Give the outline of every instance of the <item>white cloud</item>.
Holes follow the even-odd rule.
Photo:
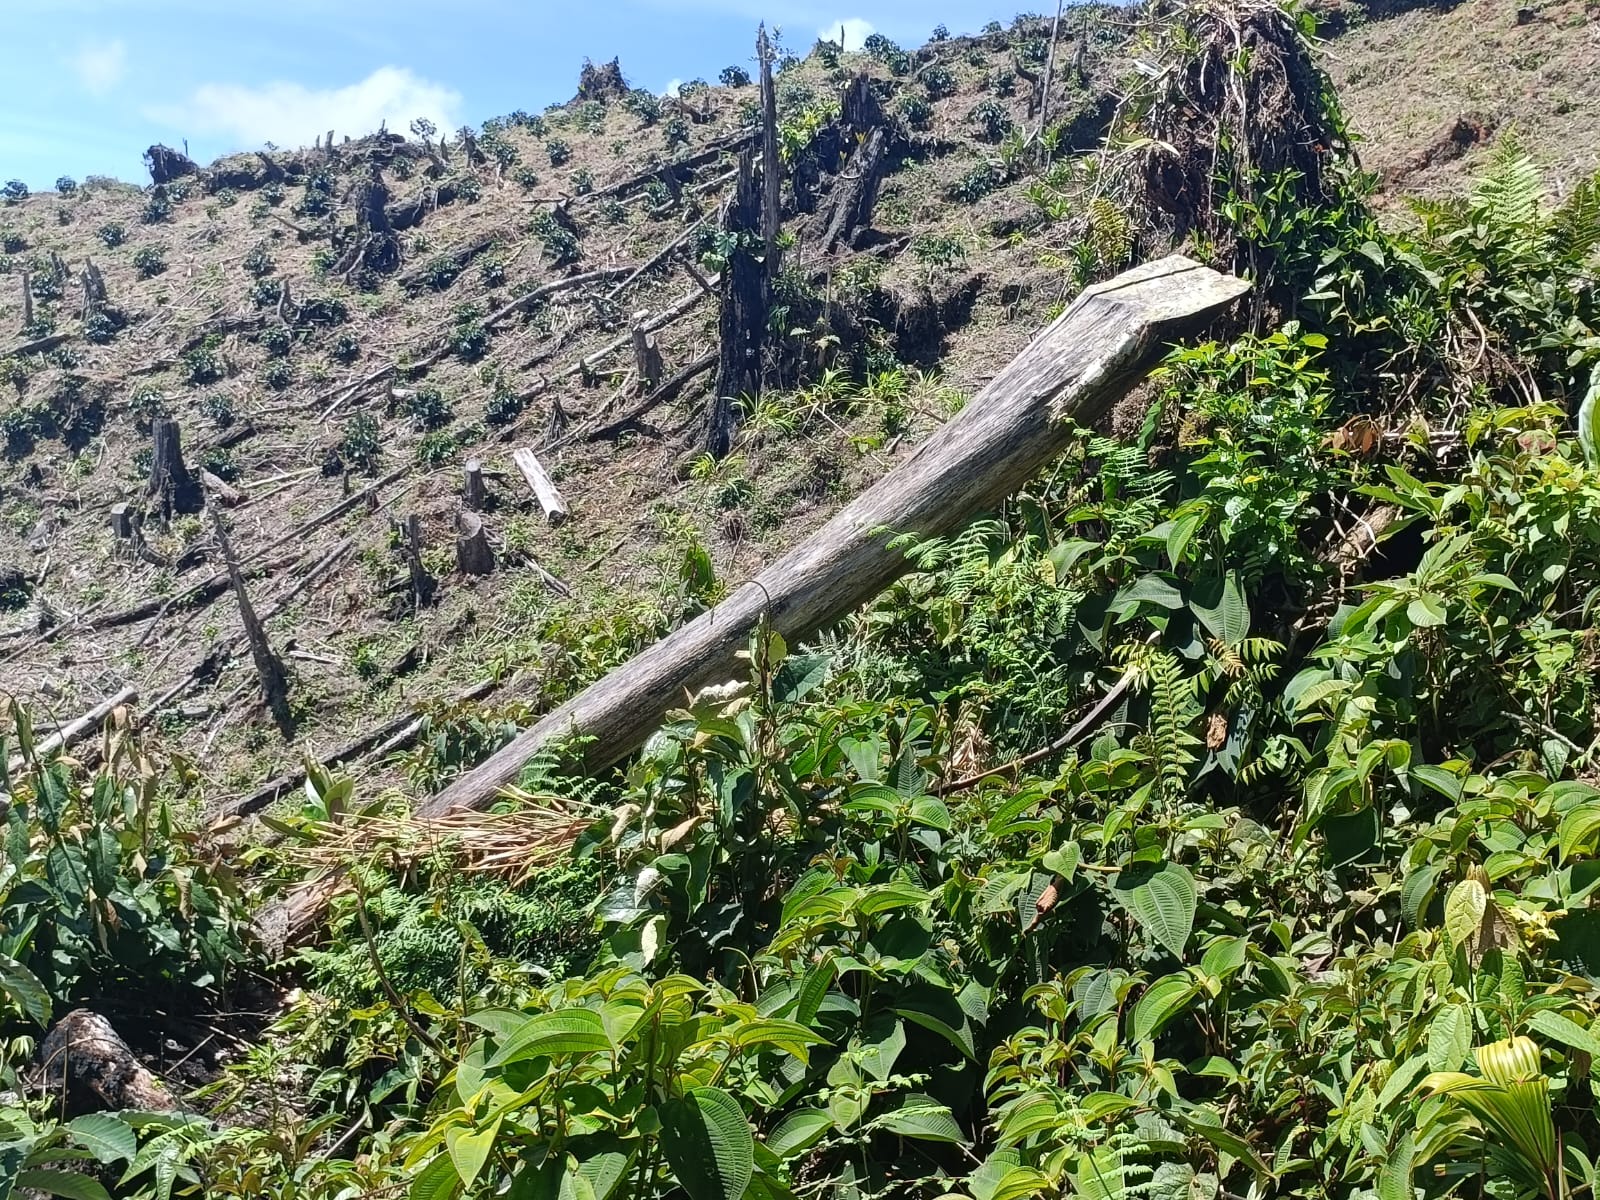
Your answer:
[[[83,87],[92,94],[98,96],[106,94],[120,82],[126,72],[126,49],[120,39],[106,43],[85,45],[68,61]]]
[[[669,81],[664,90],[663,94],[667,96],[677,96],[680,92],[683,81],[677,77]]]
[[[836,42],[840,38],[842,30],[844,40],[842,49],[846,51],[857,51],[861,49],[867,37],[876,31],[874,26],[863,18],[855,17],[835,21],[819,29],[819,37]]]
[[[422,78],[407,68],[384,66],[357,83],[340,88],[312,89],[294,82],[272,82],[256,88],[227,84],[207,84],[199,87],[185,103],[152,109],[147,115],[188,133],[228,136],[240,146],[253,147],[268,142],[286,146],[308,145],[331,128],[337,135],[362,136],[384,125],[396,132],[405,132],[415,118],[428,118],[442,131],[457,127],[462,99],[457,91]]]

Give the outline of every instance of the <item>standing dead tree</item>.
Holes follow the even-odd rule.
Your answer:
[[[731,452],[737,421],[736,407],[741,399],[757,397],[761,392],[772,282],[779,270],[780,173],[776,137],[776,105],[771,74],[772,49],[763,25],[758,34],[757,51],[762,81],[761,173],[756,174],[754,149],[741,150],[734,195],[725,210],[722,227],[732,245],[727,268],[722,272],[719,367],[716,387],[709,413],[705,448],[717,460]]]
[[[812,222],[812,231],[824,254],[831,252],[842,244],[853,244],[863,231],[870,229],[880,188],[893,149],[893,124],[888,120],[866,72],[854,77],[844,93],[839,119],[813,149],[823,169],[836,172],[835,182]]]

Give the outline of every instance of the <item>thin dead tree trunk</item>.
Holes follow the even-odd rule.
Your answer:
[[[779,251],[778,238],[781,218],[779,164],[775,91],[772,70],[772,49],[763,24],[759,27],[757,44],[762,112],[762,180],[763,192],[762,233],[765,252],[766,277],[769,283],[776,274]]]
[[[767,291],[763,266],[750,251],[745,240],[758,234],[762,218],[762,199],[758,187],[753,153],[748,150],[741,155],[735,193],[725,213],[723,226],[734,246],[722,275],[720,327],[720,359],[715,393],[710,407],[706,447],[713,458],[722,459],[731,451],[736,425],[736,405],[743,399],[755,397],[760,392],[761,359],[765,344]]]
[[[288,699],[288,679],[281,661],[273,650],[269,638],[252,605],[240,567],[218,507],[209,503],[206,507],[211,517],[215,536],[227,570],[265,701],[283,737],[287,740],[294,736],[295,725]]]
[[[1058,7],[1052,24],[1050,41],[1043,81],[1043,88],[1038,125],[1035,132],[1035,140],[1041,139],[1047,123],[1060,28],[1064,6],[1064,0],[1058,0]]]

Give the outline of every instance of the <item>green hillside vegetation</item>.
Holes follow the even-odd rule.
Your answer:
[[[203,750],[122,710],[87,749],[47,750],[25,704],[8,711],[0,933],[0,1196],[695,1200],[1350,1197],[1577,1197],[1596,1190],[1600,1124],[1591,1066],[1600,1052],[1600,644],[1600,175],[1552,183],[1523,142],[1502,134],[1460,191],[1376,212],[1304,13],[1250,0],[1155,10],[1095,68],[1120,87],[1114,115],[1085,147],[1053,129],[902,163],[884,192],[922,222],[889,271],[925,270],[928,295],[966,276],[939,232],[969,221],[959,190],[986,171],[994,213],[1027,220],[960,244],[991,257],[973,316],[912,376],[915,340],[860,326],[745,409],[730,457],[678,442],[698,519],[748,518],[769,471],[823,447],[874,474],[946,410],[1080,288],[1173,247],[1252,281],[1251,296],[1205,337],[1171,349],[1155,376],[1000,508],[945,539],[886,531],[913,568],[870,604],[800,646],[758,629],[738,682],[692,696],[622,770],[582,778],[567,747],[534,760],[493,811],[418,822],[411,805],[502,743],[513,729],[721,594],[717,542],[669,539],[668,589],[636,609],[597,586],[511,630],[484,601],[471,649],[538,639],[548,683],[513,706],[457,705],[384,770],[318,768],[253,825],[206,828],[226,794]],[[54,1021],[77,1006],[106,1014],[180,1101],[157,1111],[98,1111],[67,1096],[36,1055]],[[338,891],[312,945],[282,954],[252,922],[274,898],[331,879]],[[1004,30],[915,52],[872,46],[884,85],[971,53]],[[1003,332],[993,280],[1026,262],[1033,283]],[[819,82],[815,125],[791,116],[787,135],[810,147],[836,117]],[[826,45],[778,77],[832,71]],[[774,548],[809,526],[804,514],[771,527]]]

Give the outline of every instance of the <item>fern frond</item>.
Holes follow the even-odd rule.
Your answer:
[[[1553,248],[1557,254],[1568,261],[1578,264],[1586,262],[1600,250],[1600,171],[1579,183],[1573,192],[1551,217],[1549,228]]]
[[[1471,194],[1472,208],[1492,225],[1506,232],[1520,234],[1519,240],[1536,238],[1541,231],[1541,207],[1546,197],[1541,173],[1509,131],[1498,141],[1485,174],[1476,181]]]

